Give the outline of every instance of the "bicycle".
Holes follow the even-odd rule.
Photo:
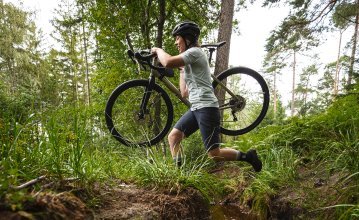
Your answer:
[[[159,79],[168,90],[174,94],[181,102],[190,107],[189,101],[181,96],[180,91],[170,82],[168,78],[174,75],[173,70],[155,65],[155,56],[148,51],[144,50],[135,53],[131,50],[126,51],[130,59],[145,68],[150,67],[150,76],[148,80],[142,79],[136,79],[125,82],[118,86],[112,93],[107,102],[105,112],[106,124],[113,137],[126,146],[151,146],[160,142],[166,135],[169,131],[172,125],[174,115],[172,102],[168,94],[160,85],[156,83],[156,78]],[[269,92],[267,84],[261,75],[254,70],[244,67],[234,67],[224,71],[217,76],[212,75],[213,82],[212,85],[219,101],[221,116],[221,133],[227,135],[234,136],[244,134],[255,128],[263,119],[267,112],[269,104]],[[207,49],[209,53],[209,63],[211,63],[213,52],[227,42],[219,42],[221,43],[201,45],[201,47]]]

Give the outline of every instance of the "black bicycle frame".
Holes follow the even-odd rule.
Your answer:
[[[155,77],[152,73],[153,70],[151,68],[151,74],[149,80],[148,86],[146,87],[144,95],[143,95],[140,107],[140,111],[139,115],[138,115],[140,119],[143,119],[145,114],[147,113],[147,105],[152,91],[155,84]]]

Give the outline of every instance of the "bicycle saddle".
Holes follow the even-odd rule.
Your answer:
[[[205,44],[201,45],[202,49],[203,47],[208,48],[213,48],[217,49],[227,43],[225,42],[227,41],[223,41],[221,42],[220,42],[212,44]]]

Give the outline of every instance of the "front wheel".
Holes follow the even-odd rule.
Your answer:
[[[265,81],[261,75],[255,71],[251,69],[243,67],[234,67],[223,72],[216,78],[231,91],[233,95],[229,94],[217,81],[213,81],[213,86],[215,90],[215,93],[219,101],[221,116],[221,133],[233,136],[240,135],[248,132],[255,128],[262,121],[266,114],[269,106],[269,101],[270,97],[268,87]]]
[[[167,93],[158,85],[154,84],[151,91],[147,90],[149,83],[147,80],[131,80],[120,85],[113,91],[108,100],[105,111],[106,124],[112,135],[123,144],[127,146],[150,146],[155,144],[162,140],[168,132],[171,126],[173,119],[173,106]],[[146,108],[141,110],[141,103],[146,93],[148,100]]]

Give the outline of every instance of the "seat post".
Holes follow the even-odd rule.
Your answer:
[[[213,52],[217,49],[212,47],[210,48],[209,49],[209,54],[210,52],[209,57],[209,65],[211,63],[212,57]]]

